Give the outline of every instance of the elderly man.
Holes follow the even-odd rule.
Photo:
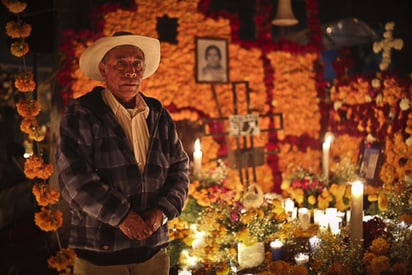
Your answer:
[[[176,132],[175,125],[169,113],[158,100],[143,95],[140,89],[142,80],[150,76],[157,70],[160,60],[160,42],[156,39],[123,32],[119,32],[110,37],[100,38],[81,55],[79,63],[80,68],[89,78],[103,82],[105,87],[96,87],[88,94],[70,102],[61,121],[59,141],[57,147],[56,160],[62,197],[68,202],[71,210],[71,223],[69,245],[77,254],[73,273],[82,275],[123,274],[169,274],[170,260],[166,250],[169,241],[167,221],[181,214],[187,196],[189,180],[189,159]]]

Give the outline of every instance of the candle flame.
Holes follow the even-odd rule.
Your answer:
[[[200,152],[201,150],[200,140],[198,139],[197,138],[194,145],[195,151],[196,152]]]
[[[333,136],[332,134],[328,132],[328,133],[325,134],[325,138],[324,142],[327,144],[330,144],[332,142]]]
[[[357,195],[358,196],[363,195],[363,191],[364,187],[362,182],[360,181],[356,181],[352,183],[352,187],[351,190],[353,195]]]

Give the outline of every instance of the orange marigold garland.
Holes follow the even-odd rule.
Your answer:
[[[35,197],[38,204],[38,205],[43,206],[52,205],[56,204],[59,200],[60,196],[60,192],[51,187],[50,185],[42,183],[37,183],[33,185],[32,192]]]
[[[31,72],[26,72],[18,75],[14,83],[16,88],[19,92],[26,93],[30,93],[34,91],[36,87],[36,84],[34,80],[33,79],[33,73]]]
[[[51,231],[55,231],[62,226],[63,222],[63,215],[62,211],[58,210],[54,211],[53,210],[46,207],[42,207],[40,212],[35,213],[34,216],[34,220],[36,225],[42,230],[47,232]]]
[[[49,258],[48,263],[50,267],[55,269],[59,272],[65,271],[66,273],[71,271],[67,269],[74,264],[74,260],[76,256],[75,252],[71,249],[66,248],[62,248],[61,250],[57,252],[56,256]]]
[[[16,105],[17,112],[22,118],[20,129],[23,133],[27,134],[28,138],[25,142],[40,142],[44,140],[45,136],[45,128],[40,126],[36,117],[41,113],[41,105],[35,98],[33,93],[36,88],[36,84],[33,73],[26,68],[25,56],[29,51],[29,46],[24,39],[31,35],[32,26],[23,22],[19,13],[23,12],[27,7],[26,3],[15,0],[2,0],[2,2],[8,9],[12,13],[17,14],[17,21],[11,21],[6,24],[6,34],[14,39],[10,46],[10,51],[12,55],[23,59],[23,69],[17,76],[14,83],[15,88],[18,90],[20,98]],[[43,152],[32,152],[32,156],[25,160],[24,171],[26,177],[31,180],[38,180],[33,185],[32,192],[38,204],[41,208],[40,212],[34,213],[34,222],[40,229],[47,232],[51,231],[55,232],[59,250],[56,255],[49,258],[48,263],[49,267],[58,270],[60,274],[72,274],[71,266],[73,266],[76,255],[73,250],[62,248],[58,231],[57,230],[63,225],[63,212],[51,207],[58,203],[61,193],[50,186],[47,181],[53,173],[53,165],[44,163],[44,159],[34,154]]]
[[[17,111],[20,116],[24,118],[31,117],[35,117],[40,114],[41,108],[40,104],[38,101],[34,100],[20,100],[16,105]]]
[[[11,42],[10,50],[11,54],[17,57],[22,57],[26,55],[29,51],[29,48],[28,43],[24,42],[24,40],[19,40],[21,41],[16,41],[12,43]]]
[[[2,0],[2,2],[7,8],[11,13],[17,14],[22,12],[26,9],[27,5],[27,3],[22,2],[15,0]]]
[[[32,156],[26,160],[24,167],[24,172],[27,178],[32,179],[38,178],[40,179],[47,180],[52,175],[53,171],[53,165],[51,164],[45,164],[43,159],[40,158],[35,156]]]
[[[30,24],[19,22],[13,21],[9,21],[6,25],[6,34],[12,38],[26,38],[29,36],[30,36],[32,28]]]

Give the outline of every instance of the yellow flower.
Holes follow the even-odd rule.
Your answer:
[[[314,205],[316,204],[317,200],[315,196],[314,195],[310,195],[308,198],[308,203],[313,206]]]
[[[381,211],[387,211],[388,209],[388,203],[389,203],[387,195],[385,192],[381,192],[378,197],[378,206]]]

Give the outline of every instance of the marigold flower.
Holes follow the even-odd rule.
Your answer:
[[[43,206],[51,205],[55,204],[59,201],[60,193],[49,185],[50,184],[37,183],[33,185],[32,192],[35,197],[38,204],[38,205]]]
[[[314,195],[310,195],[308,198],[308,203],[313,206],[316,204],[317,200],[315,196]]]
[[[372,260],[372,259],[376,257],[376,255],[370,252],[365,252],[367,253],[364,253],[362,260],[363,264],[366,266],[371,264]]]
[[[390,269],[390,265],[389,258],[385,256],[378,256],[374,258],[373,258],[371,263],[367,268],[368,275],[369,274],[382,274],[382,273],[387,271]]]
[[[274,261],[269,264],[269,271],[273,274],[285,275],[290,274],[291,266],[288,262],[280,260],[278,261]]]
[[[24,92],[22,93],[29,92],[33,92],[36,86],[36,84],[33,77],[33,73],[31,72],[26,72],[18,75],[14,83],[16,88],[19,92]]]
[[[21,57],[25,55],[29,52],[29,47],[28,43],[27,43],[22,40],[18,41],[14,41],[16,42],[11,43],[10,50],[11,54],[17,57]]]
[[[340,263],[334,263],[330,266],[329,266],[326,272],[327,275],[344,275],[348,274],[348,272],[344,266]]]
[[[36,100],[22,100],[18,102],[17,101],[16,106],[18,114],[24,118],[29,117],[34,117],[38,115],[40,113],[41,109],[40,103]]]
[[[372,242],[369,248],[371,252],[378,256],[386,254],[389,248],[389,244],[384,238],[380,237],[379,237],[372,241]]]
[[[12,38],[26,38],[30,35],[32,28],[30,24],[12,21],[9,21],[6,25],[6,34]]]
[[[27,3],[18,1],[19,0],[2,0],[2,2],[7,8],[11,13],[17,14],[22,12],[26,9],[27,5]]]
[[[387,211],[388,209],[388,205],[389,203],[387,195],[385,192],[381,192],[378,197],[378,206],[381,211]]]
[[[34,220],[36,225],[42,230],[47,232],[51,231],[55,231],[62,226],[63,222],[63,213],[59,210],[54,211],[45,207],[42,207],[40,212],[35,213],[34,216]]]
[[[303,265],[295,265],[293,266],[292,267],[291,274],[294,275],[304,275],[308,274],[308,272],[307,268]],[[334,274],[336,274],[335,272]]]
[[[404,214],[400,216],[401,221],[404,221],[406,224],[411,225],[412,225],[412,216],[407,214]]]
[[[27,178],[31,179],[38,178],[45,180],[49,178],[52,175],[53,171],[53,165],[51,164],[44,164],[44,160],[40,158],[35,156],[32,156],[25,161],[24,172]]]
[[[72,249],[68,248],[62,248],[57,252],[55,256],[50,257],[48,260],[49,267],[55,269],[59,272],[65,271],[66,270],[70,267],[74,265],[74,261],[77,255],[76,254]]]

